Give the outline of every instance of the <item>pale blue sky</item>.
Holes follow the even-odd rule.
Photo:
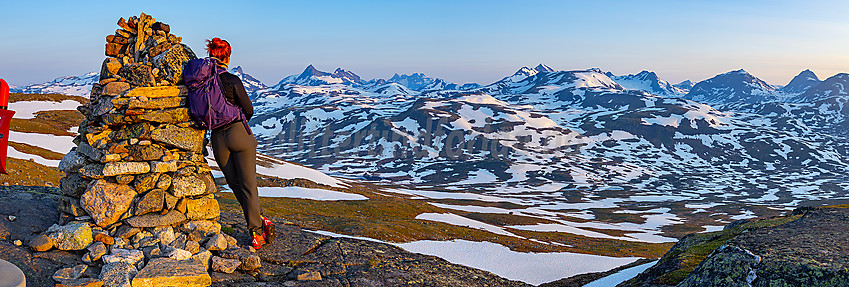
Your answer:
[[[809,68],[823,78],[849,70],[849,1],[450,1],[147,1],[2,1],[0,20],[0,76],[16,86],[45,82],[60,76],[81,74],[100,70],[106,35],[114,33],[118,18],[147,13],[172,26],[172,31],[199,54],[203,54],[203,40],[215,36],[229,40],[233,47],[232,65],[241,65],[248,72],[267,84],[274,84],[287,75],[299,73],[310,63],[327,72],[339,67],[353,71],[366,79],[391,77],[393,73],[422,73],[455,82],[476,82],[487,84],[511,74],[521,67],[544,63],[556,69],[582,69],[596,67],[622,75],[651,69],[672,83],[688,79],[699,81],[727,71],[743,68],[772,84],[784,85],[800,71]]]

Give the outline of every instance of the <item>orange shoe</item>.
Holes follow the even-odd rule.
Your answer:
[[[267,241],[267,243],[272,243],[276,237],[275,228],[275,224],[264,216],[261,215],[262,223],[263,236]]]
[[[255,249],[260,249],[266,243],[263,234],[259,234],[255,232],[252,232],[252,247]]]

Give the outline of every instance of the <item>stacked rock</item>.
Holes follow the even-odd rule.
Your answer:
[[[183,65],[195,56],[188,47],[180,43],[181,38],[170,34],[170,27],[143,13],[138,17],[118,20],[119,30],[107,37],[106,58],[102,65],[101,81],[93,86],[89,104],[78,108],[86,117],[79,127],[79,135],[73,140],[76,145],[60,162],[59,169],[67,174],[60,182],[64,196],[59,199],[60,223],[30,242],[39,243],[32,248],[43,252],[53,247],[65,250],[84,250],[83,261],[91,265],[104,264],[100,277],[107,286],[145,286],[170,285],[175,282],[196,282],[190,286],[210,284],[209,267],[210,261],[246,269],[258,269],[258,257],[237,246],[234,238],[220,232],[219,206],[213,195],[216,187],[202,151],[205,131],[195,127],[188,114],[185,86],[181,86]],[[225,258],[213,259],[211,251]]]

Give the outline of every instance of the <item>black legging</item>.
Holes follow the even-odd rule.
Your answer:
[[[228,184],[243,209],[248,229],[261,234],[261,219],[262,209],[260,205],[257,187],[256,170],[256,152],[257,142],[254,136],[250,135],[240,120],[211,131],[211,143],[214,157]]]

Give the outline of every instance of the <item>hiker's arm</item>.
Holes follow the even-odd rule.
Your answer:
[[[235,85],[235,99],[238,104],[243,110],[247,119],[250,120],[253,114],[253,109],[252,104],[248,95],[247,94],[242,82],[237,78]]]

